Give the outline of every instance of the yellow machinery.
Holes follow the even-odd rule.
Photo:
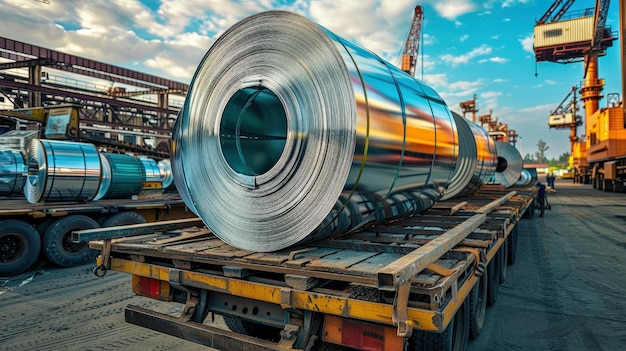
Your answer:
[[[596,0],[593,16],[584,15],[578,18],[560,21],[560,19],[574,1],[567,1],[557,13],[552,15],[563,1],[557,0],[535,26],[535,50],[536,60],[563,63],[584,62],[584,78],[579,92],[585,109],[585,139],[579,139],[576,134],[576,127],[580,125],[576,118],[575,106],[565,113],[554,112],[550,117],[549,124],[551,128],[570,128],[570,135],[572,156],[572,165],[575,171],[575,181],[593,184],[594,188],[610,191],[623,191],[626,180],[626,120],[623,101],[626,91],[624,74],[622,73],[622,103],[613,93],[606,107],[600,109],[600,101],[603,97],[602,92],[605,81],[598,76],[598,58],[605,55],[605,51],[617,39],[605,25],[609,7],[610,0]],[[620,26],[623,34],[626,7],[625,0],[619,0]],[[621,48],[622,72],[625,66],[626,47],[622,37]]]

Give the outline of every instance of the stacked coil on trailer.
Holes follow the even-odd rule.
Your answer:
[[[497,162],[497,155],[495,147],[495,142],[486,131],[474,123],[454,112],[452,112],[458,131],[459,147],[458,160],[455,169],[454,174],[448,187],[445,191],[441,199],[444,200],[467,195],[474,193],[485,183],[490,181],[496,168]]]
[[[522,169],[519,180],[516,183],[516,185],[528,185],[532,182],[533,178],[529,170],[525,169]]]
[[[497,141],[495,142],[498,158],[495,176],[495,182],[501,184],[506,187],[510,187],[516,184],[516,183],[520,178],[523,167],[523,161],[520,153],[515,147],[508,143]]]
[[[29,146],[26,164],[28,169],[28,173],[24,192],[27,200],[31,203],[51,201],[90,201],[95,197],[99,189],[101,176],[101,166],[98,152],[94,145],[83,143],[34,139]]]
[[[27,200],[31,203],[54,201],[93,201],[102,199],[125,198],[135,195],[140,194],[147,181],[163,183],[164,189],[174,181],[168,161],[161,166],[152,159],[142,158],[121,154],[99,153],[94,145],[85,143],[35,139],[30,144],[27,152],[26,169],[27,174],[24,191]]]
[[[296,14],[279,11],[270,11],[248,17],[227,30],[208,51],[194,75],[186,100],[175,127],[173,149],[173,170],[178,191],[192,211],[200,216],[208,227],[222,240],[238,248],[267,252],[357,229],[365,225],[424,211],[439,200],[446,188],[461,192],[466,188],[456,183],[472,183],[465,178],[488,179],[493,165],[493,149],[476,151],[476,166],[469,170],[456,169],[459,143],[456,124],[447,106],[435,91],[368,51],[353,45],[324,28]]]
[[[26,173],[26,169],[22,152],[13,150],[0,150],[0,196],[9,196],[18,194],[22,192],[24,185],[24,178]]]
[[[101,184],[98,192],[94,199],[97,200],[107,198],[122,198],[132,196],[140,193],[146,181],[146,171],[142,161],[135,157],[123,154],[114,154],[100,153],[102,167]]]

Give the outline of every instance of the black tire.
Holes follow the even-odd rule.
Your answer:
[[[48,217],[44,219],[37,224],[36,228],[41,238],[44,234],[46,230],[56,219],[57,218]]]
[[[500,270],[499,283],[502,284],[506,281],[508,261],[508,238],[501,247],[499,251],[500,255],[499,266],[500,264]]]
[[[430,332],[415,330],[412,339],[413,343],[412,350],[418,351],[462,351],[466,350],[468,344],[470,328],[470,304],[468,297],[458,309],[449,325],[443,333]]]
[[[510,265],[514,265],[516,261],[516,255],[518,243],[518,226],[516,225],[511,232],[507,240],[508,248],[508,255],[507,264]]]
[[[223,317],[225,323],[230,330],[238,333],[274,342],[278,342],[280,339],[280,328],[264,325],[247,320],[237,316],[228,315],[224,314]]]
[[[477,338],[480,334],[484,325],[487,303],[488,270],[485,268],[481,276],[476,284],[473,288],[469,297],[470,305],[469,338],[473,339]]]
[[[110,227],[145,223],[147,222],[145,218],[137,212],[130,211],[128,212],[122,212],[114,214],[108,217],[101,223],[101,227]]]
[[[499,261],[501,256],[498,251],[494,256],[491,261],[488,265],[487,270],[488,275],[487,294],[487,307],[491,307],[495,305],[498,296],[500,283],[499,281],[500,277],[500,266]]]
[[[13,276],[24,272],[37,260],[41,247],[41,239],[37,231],[33,226],[26,222],[21,220],[4,220],[0,222],[0,276]]]
[[[88,243],[73,243],[71,240],[71,232],[80,230],[100,228],[97,222],[89,217],[82,215],[69,215],[58,220],[51,224],[44,233],[43,240],[43,252],[45,256],[50,262],[63,267],[71,267],[80,265],[88,262],[96,257],[97,251],[89,249]]]

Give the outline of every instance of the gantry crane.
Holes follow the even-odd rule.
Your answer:
[[[577,90],[577,86],[573,86],[567,95],[551,113],[549,117],[548,124],[550,128],[561,129],[569,129],[570,133],[569,137],[570,143],[570,158],[568,164],[568,169],[578,169],[587,168],[588,164],[586,160],[586,144],[578,135],[578,127],[582,125],[582,117],[577,114],[578,109]],[[576,181],[584,182],[584,179],[577,179]]]
[[[423,21],[423,11],[422,6],[418,5],[415,7],[413,20],[407,36],[401,58],[401,69],[412,76],[415,76],[415,71],[420,42],[422,19]]]

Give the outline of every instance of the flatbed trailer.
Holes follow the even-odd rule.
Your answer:
[[[183,304],[182,315],[169,315],[130,305],[126,308],[125,317],[128,322],[222,350],[311,350],[320,347],[329,350],[338,345],[367,350],[440,350],[463,349],[469,337],[477,337],[482,327],[486,306],[495,304],[499,287],[506,275],[506,266],[515,262],[517,222],[533,213],[535,193],[532,188],[506,189],[497,185],[485,185],[479,193],[470,197],[440,202],[422,214],[367,228],[339,237],[268,253],[241,250],[228,245],[216,237],[197,219],[173,221],[73,232],[74,242],[89,242],[90,247],[101,251],[94,273],[101,276],[110,270],[132,274],[132,290],[139,295]],[[222,315],[230,331],[203,324],[209,313]]]
[[[86,244],[76,244],[71,242],[71,232],[76,230],[115,226],[139,223],[194,217],[178,194],[162,194],[123,199],[107,199],[89,202],[61,202],[29,203],[23,196],[9,197],[0,197],[0,276],[10,276],[19,274],[26,270],[41,257],[61,266],[73,266],[93,260],[94,254]]]

